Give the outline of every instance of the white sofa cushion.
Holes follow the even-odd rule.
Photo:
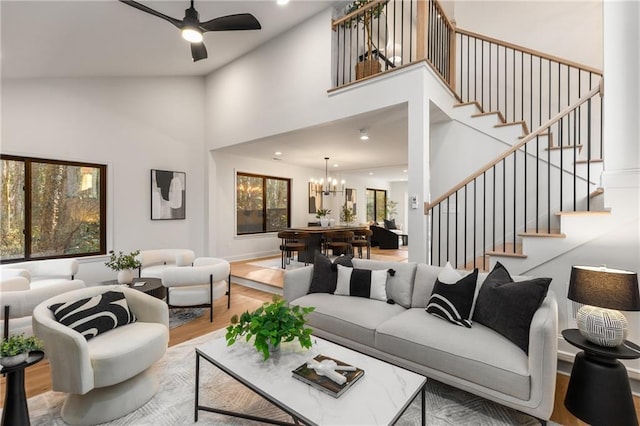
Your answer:
[[[29,290],[30,288],[28,279],[22,276],[15,276],[15,277],[3,279],[0,282],[0,292],[18,291]]]
[[[460,327],[430,315],[420,308],[412,308],[382,323],[377,329],[374,348],[462,379],[479,384],[523,400],[529,400],[530,388],[529,360],[525,353],[506,338],[490,329],[479,324],[474,324],[472,328]]]
[[[406,308],[411,307],[412,296],[417,263],[403,263],[395,262],[375,261],[363,259],[352,259],[353,267],[361,269],[380,270],[394,269],[395,273],[394,275],[389,274],[387,278],[386,288],[387,298],[394,300],[394,302]]]
[[[334,332],[338,330],[340,335],[351,340],[374,347],[375,331],[379,325],[405,310],[402,306],[360,297],[340,296],[324,293],[312,293],[290,302],[290,304],[306,307],[311,306],[317,309],[308,315],[308,325],[312,328],[316,327]]]

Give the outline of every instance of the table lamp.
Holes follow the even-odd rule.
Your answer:
[[[631,311],[640,311],[640,293],[638,287],[637,273],[629,271],[613,269],[605,267],[573,266],[571,272],[568,294],[569,299],[584,305],[579,310],[577,314],[577,325],[580,332],[587,340],[600,346],[613,347],[620,345],[626,338],[628,327],[628,321],[618,310]]]

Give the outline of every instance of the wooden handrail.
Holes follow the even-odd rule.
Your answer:
[[[492,43],[516,50],[518,50],[528,54],[536,56],[565,65],[602,76],[603,72],[596,68],[568,60],[532,49],[522,46],[483,35],[459,28],[455,28],[457,33],[473,37]]]
[[[424,202],[424,214],[429,214],[429,210],[451,196],[507,157],[518,150],[533,139],[546,131],[551,126],[557,122],[566,115],[586,102],[595,95],[599,93],[601,84],[586,94],[573,104],[567,107],[546,122],[535,131],[527,135],[519,142],[471,175],[462,181],[444,194],[438,197],[433,202]]]
[[[346,15],[341,18],[332,21],[332,30],[336,31],[336,27],[344,22],[349,20],[358,15],[364,12],[377,6],[382,3],[386,3],[390,0],[373,0],[368,3],[364,6]]]
[[[455,26],[449,18],[442,7],[439,1],[437,0],[433,0],[433,1],[437,8],[440,15],[444,20],[447,26],[450,30],[455,30]]]

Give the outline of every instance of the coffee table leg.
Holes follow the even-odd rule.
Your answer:
[[[425,405],[426,393],[426,385],[423,385],[421,392],[421,409],[422,425],[425,426],[426,424],[426,409]]]
[[[194,418],[194,422],[198,422],[198,416],[199,396],[199,375],[200,367],[199,369],[200,360],[200,356],[196,351],[196,363],[195,386],[195,397]]]

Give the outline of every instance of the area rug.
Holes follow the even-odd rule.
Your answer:
[[[261,260],[256,261],[248,263],[250,265],[268,269],[280,270],[284,271],[281,266],[281,258],[279,257],[277,258],[273,258]],[[289,264],[286,265],[286,270],[289,270],[301,268],[305,266],[305,262],[298,262],[297,260],[291,259]]]
[[[169,310],[169,328],[172,329],[179,326],[183,325],[203,315],[206,310],[209,310],[205,308],[175,308]]]
[[[211,339],[223,336],[223,330],[219,330],[170,348],[162,359],[153,367],[161,382],[159,391],[152,400],[135,412],[107,424],[112,425],[160,426],[193,425],[195,360],[194,347]],[[430,379],[427,384],[426,401],[426,424],[439,426],[450,425],[539,425],[538,421],[534,418]],[[201,362],[200,400],[202,404],[290,422],[291,418],[274,406],[206,362]],[[28,400],[32,426],[52,426],[65,425],[59,415],[66,394],[50,391]],[[198,425],[255,425],[255,422],[200,411]],[[415,400],[396,424],[401,425],[420,425],[420,403]]]

